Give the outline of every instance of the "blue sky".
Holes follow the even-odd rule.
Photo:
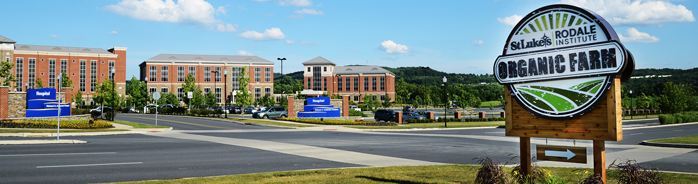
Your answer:
[[[277,63],[275,71],[280,72],[280,66],[276,58],[285,56],[284,73],[302,70],[302,62],[321,56],[340,65],[357,64],[369,64],[393,67],[410,66],[429,66],[435,69],[455,73],[491,74],[494,61],[501,52],[506,38],[516,22],[534,9],[551,4],[560,3],[573,4],[592,10],[611,22],[615,30],[623,36],[623,44],[634,54],[638,68],[693,68],[698,66],[698,53],[696,49],[698,27],[692,11],[698,9],[698,1],[575,0],[551,1],[536,0],[420,1],[382,0],[378,1],[266,0],[225,1],[221,0],[97,0],[35,1],[3,1],[5,18],[3,22],[4,28],[0,34],[16,41],[20,44],[104,48],[127,47],[127,76],[138,76],[138,64],[160,53],[183,54],[254,55]]]

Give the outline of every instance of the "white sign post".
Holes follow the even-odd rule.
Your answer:
[[[152,97],[153,97],[154,100],[155,98],[155,104],[156,106],[155,111],[156,109],[155,116],[155,126],[157,126],[157,113],[158,115],[157,106],[157,99],[158,101],[161,97],[161,94],[158,92],[154,92]]]
[[[187,98],[189,99],[188,108],[189,113],[190,113],[191,107],[191,100],[193,97],[193,92],[187,92]]]

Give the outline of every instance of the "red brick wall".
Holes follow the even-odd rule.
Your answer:
[[[296,117],[294,109],[294,97],[290,96],[288,97],[287,98],[288,102],[287,109],[287,113],[289,118],[292,117]]]
[[[9,87],[0,87],[0,118],[8,118],[9,110],[9,106],[8,99],[9,101],[9,96],[8,91],[9,93]]]
[[[349,97],[347,96],[343,96],[342,99],[342,116],[345,117],[349,117]]]

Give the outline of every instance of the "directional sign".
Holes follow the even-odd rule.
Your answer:
[[[193,92],[187,92],[187,98],[191,99],[192,97],[193,99]]]
[[[152,95],[153,99],[158,100],[161,98],[161,94],[158,92],[154,92]]]
[[[537,156],[535,157],[539,160],[557,161],[562,162],[566,162],[587,164],[586,147],[574,147],[558,146],[536,145],[536,150]]]

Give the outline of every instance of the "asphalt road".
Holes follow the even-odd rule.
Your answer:
[[[375,162],[384,161],[389,164],[433,163],[452,164],[477,164],[476,157],[488,156],[503,163],[511,159],[510,153],[519,153],[518,137],[504,137],[504,129],[482,129],[396,132],[360,132],[310,131],[299,129],[279,129],[256,126],[245,126],[227,122],[168,116],[159,116],[163,125],[175,127],[175,131],[142,135],[69,137],[73,139],[89,141],[85,144],[26,145],[0,145],[0,173],[1,183],[83,183],[129,181],[184,178],[249,173],[311,169],[376,166]],[[624,129],[623,140],[618,142],[606,141],[608,164],[617,158],[636,159],[644,166],[656,167],[663,171],[673,171],[698,173],[698,149],[663,148],[637,145],[643,140],[691,135],[698,133],[698,124]],[[591,147],[591,140],[543,139],[534,138],[531,143],[571,146]],[[116,118],[145,123],[154,123],[148,115],[122,115]],[[589,167],[589,165],[563,165],[547,162],[537,162],[542,165],[558,166]],[[0,137],[0,139],[45,139],[39,138]],[[632,124],[648,123],[641,121],[631,121]]]

